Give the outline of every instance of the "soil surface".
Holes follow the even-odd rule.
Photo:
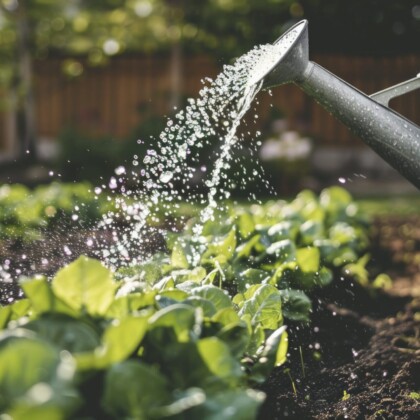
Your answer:
[[[345,279],[325,289],[315,297],[315,306],[310,326],[289,325],[289,359],[286,365],[275,370],[262,388],[267,394],[267,398],[260,412],[259,419],[265,419],[420,419],[420,216],[403,217],[381,217],[375,221],[372,231],[372,270],[389,274],[393,280],[393,286],[385,292],[371,292]]]
[[[348,279],[342,278],[313,296],[314,307],[311,325],[289,324],[289,358],[287,364],[275,370],[261,388],[267,393],[267,398],[260,411],[259,420],[290,418],[302,419],[420,419],[420,216],[396,217],[382,216],[373,223],[370,270],[375,273],[386,272],[393,280],[393,286],[385,292],[368,291]],[[112,242],[112,235],[106,232],[72,231],[46,233],[43,240],[27,244],[15,242],[0,242],[0,265],[8,261],[8,272],[14,277],[20,274],[31,275],[37,272],[52,275],[61,267],[81,254],[95,255],[90,241]],[[13,282],[2,291],[1,304],[17,297],[19,292]]]

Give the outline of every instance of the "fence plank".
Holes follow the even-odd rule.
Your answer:
[[[108,134],[119,138],[127,135],[147,114],[138,110],[147,108],[157,115],[166,115],[171,112],[169,108],[170,88],[170,56],[123,56],[112,60],[108,66],[99,68],[85,67],[84,75],[71,81],[61,73],[61,62],[58,58],[37,62],[35,67],[36,81],[37,128],[41,137],[56,137],[65,126],[70,124],[96,134]],[[295,86],[287,85],[273,89],[273,97],[266,94],[260,96],[258,128],[269,129],[274,107],[281,111],[288,117],[292,129],[306,126],[309,135],[317,139],[317,143],[335,147],[361,145],[360,141],[316,103]],[[370,94],[391,85],[415,76],[420,70],[420,56],[415,54],[396,57],[384,57],[380,58],[317,54],[312,59],[365,93]],[[202,86],[201,79],[206,76],[214,78],[221,69],[221,65],[211,58],[203,56],[185,57],[182,65],[183,87],[183,95],[196,97]],[[418,91],[393,100],[391,104],[399,113],[420,124],[420,93]],[[4,151],[10,143],[5,137],[8,130],[4,129],[8,117],[6,112],[0,112],[0,151]]]

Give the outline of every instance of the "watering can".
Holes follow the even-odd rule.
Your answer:
[[[263,75],[257,75],[258,82],[262,84],[262,90],[287,83],[295,83],[305,92],[316,99],[320,104],[343,123],[408,180],[420,190],[420,127],[388,107],[389,100],[420,87],[420,74],[412,79],[369,96],[365,94],[333,74],[308,58],[308,22],[303,20],[292,27],[275,42],[273,46],[280,46],[278,55]]]

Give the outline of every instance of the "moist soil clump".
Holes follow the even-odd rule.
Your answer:
[[[260,411],[259,418],[264,419],[416,419],[420,418],[420,295],[419,291],[420,255],[420,216],[398,217],[379,217],[372,228],[371,271],[387,272],[393,280],[393,286],[385,292],[369,291],[355,283],[342,279],[314,296],[314,308],[310,326],[289,323],[289,357],[286,364],[276,369],[261,388],[268,396]]]

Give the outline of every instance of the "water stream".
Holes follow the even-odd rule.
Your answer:
[[[138,250],[144,248],[147,241],[152,241],[155,233],[163,233],[159,228],[151,229],[147,222],[153,219],[155,209],[159,206],[163,211],[166,218],[170,219],[172,212],[183,201],[206,207],[200,213],[199,221],[193,228],[194,235],[199,238],[204,223],[209,220],[214,220],[216,209],[220,209],[222,201],[229,198],[235,180],[229,179],[227,174],[231,167],[236,151],[241,149],[243,141],[243,134],[238,134],[238,128],[261,88],[260,79],[273,68],[299,33],[298,29],[278,44],[258,46],[236,60],[233,65],[226,65],[216,79],[205,78],[197,99],[189,99],[187,106],[172,118],[168,119],[166,127],[157,139],[153,139],[141,163],[136,156],[132,164],[140,170],[131,173],[131,182],[143,185],[143,189],[132,194],[129,205],[122,197],[117,212],[106,215],[99,227],[109,229],[114,227],[115,246],[101,248],[101,257],[112,266],[137,263]],[[217,147],[213,163],[206,152],[215,142]],[[121,229],[116,222],[122,219],[130,222],[129,228]],[[120,182],[124,183],[128,179],[119,177]],[[255,170],[252,179],[257,175]]]

